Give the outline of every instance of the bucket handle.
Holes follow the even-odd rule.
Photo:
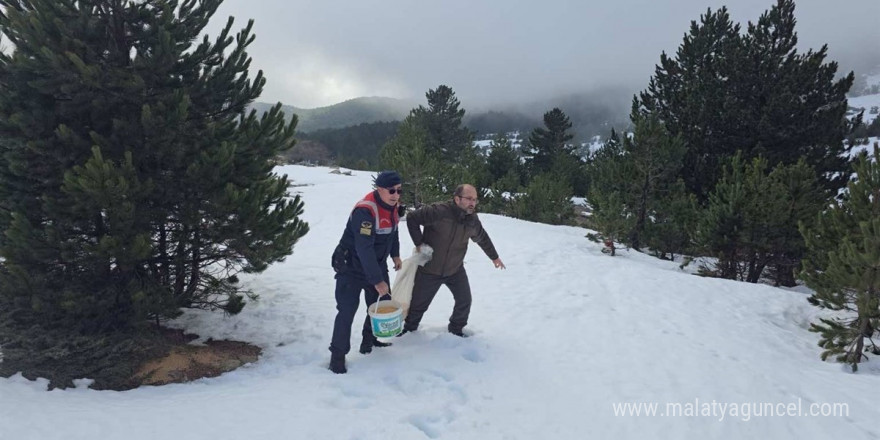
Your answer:
[[[389,292],[384,295],[378,295],[377,297],[377,301],[372,304],[368,306],[368,316],[369,314],[370,308],[373,308],[373,312],[376,313],[378,312],[378,302],[382,300],[381,298],[384,296],[389,296],[389,299],[393,299],[390,287],[389,288]]]
[[[389,290],[387,294],[383,295],[378,295],[377,297],[377,301],[372,304],[373,305],[368,306],[368,318],[372,319],[369,312],[371,307],[373,308],[373,313],[378,313],[378,302],[382,300],[380,299],[384,296],[389,296],[389,299],[393,299],[391,295],[391,290],[389,286]],[[373,333],[373,336],[376,337],[375,333],[373,330],[372,321],[371,323],[371,333]]]

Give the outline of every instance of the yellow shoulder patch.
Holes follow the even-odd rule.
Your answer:
[[[361,223],[360,234],[365,235],[371,235],[372,231],[372,223],[367,221],[365,221]]]

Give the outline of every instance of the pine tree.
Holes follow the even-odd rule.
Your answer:
[[[687,198],[682,189],[674,187],[684,149],[680,139],[669,135],[662,124],[652,115],[645,116],[639,113],[634,105],[631,118],[635,126],[633,136],[624,136],[622,143],[613,130],[611,139],[591,157],[588,169],[591,182],[590,200],[598,211],[603,223],[611,228],[604,233],[626,241],[627,245],[635,249],[641,249],[645,244],[645,235],[655,221],[671,222],[673,218],[670,207],[663,204],[679,197]],[[682,206],[676,204],[677,218],[683,218]],[[625,217],[618,222],[611,222],[613,213]],[[618,225],[629,225],[625,233],[618,230]],[[674,251],[670,249],[654,249],[662,253]],[[610,213],[603,205],[613,206]],[[666,228],[674,231],[670,224]]]
[[[771,233],[771,246],[772,252],[770,262],[771,275],[777,286],[793,287],[797,284],[795,277],[806,254],[806,244],[798,226],[802,224],[812,227],[818,213],[824,210],[831,200],[831,195],[823,189],[814,169],[803,159],[796,164],[788,166],[778,166],[770,173],[770,179],[778,185],[785,197]]]
[[[626,159],[622,141],[613,129],[610,138],[589,158],[588,171],[590,178],[590,186],[588,199],[592,207],[592,212],[590,218],[590,226],[598,232],[598,237],[587,236],[592,239],[605,241],[611,244],[611,256],[615,255],[614,242],[624,241],[626,236],[633,230],[635,223],[630,208],[625,201],[628,188],[627,179],[633,174],[632,163]]]
[[[510,199],[512,195],[518,191],[523,184],[524,170],[518,151],[514,149],[506,134],[499,134],[493,139],[491,149],[486,158],[486,166],[487,182],[481,196],[481,211],[506,215],[512,215]]]
[[[515,186],[506,190],[514,190],[521,183],[519,177],[522,167],[518,152],[514,149],[506,135],[502,134],[498,134],[493,140],[490,152],[487,157],[487,170],[492,182],[496,182],[512,173],[517,175]]]
[[[739,258],[743,251],[741,237],[746,222],[744,215],[748,201],[748,196],[745,186],[745,166],[739,154],[730,159],[730,166],[724,168],[724,175],[709,195],[709,199],[700,221],[696,236],[697,246],[701,247],[708,255],[717,258],[715,273],[719,277],[729,279],[737,279],[741,272],[738,264]]]
[[[656,211],[662,207],[659,202],[663,197],[668,197],[680,168],[684,149],[681,139],[669,135],[662,123],[653,115],[641,116],[634,101],[631,119],[635,127],[632,137],[626,136],[623,141],[624,159],[631,163],[630,173],[622,177],[627,186],[624,197],[635,219],[635,224],[629,234],[628,240],[631,247],[638,250],[643,246],[643,235],[652,217],[656,218]]]
[[[472,183],[478,187],[488,184],[488,174],[486,170],[485,159],[473,145],[473,133],[461,124],[465,113],[451,88],[442,84],[436,89],[426,92],[428,107],[420,106],[411,111],[409,117],[424,133],[426,151],[431,155],[438,158],[442,166],[438,168],[435,177],[439,193],[449,195],[460,183]]]
[[[511,211],[514,217],[531,221],[556,225],[568,223],[573,215],[572,190],[565,181],[550,174],[542,174],[533,178],[522,194],[517,195],[511,202]]]
[[[773,267],[777,284],[793,284],[792,272],[797,266],[797,262],[792,260],[804,254],[804,241],[795,235],[794,227],[800,222],[807,222],[826,205],[829,199],[828,194],[823,192],[813,169],[803,160],[793,165],[778,165],[770,172],[767,159],[758,157],[744,164],[741,154],[736,154],[725,169],[724,177],[716,186],[703,213],[696,235],[698,246],[718,259],[714,273],[724,278],[742,280],[754,283],[759,281],[768,267]]]
[[[287,198],[288,180],[271,172],[276,154],[293,146],[296,118],[286,125],[279,104],[260,118],[244,111],[260,94],[265,83],[261,71],[251,80],[246,49],[253,40],[252,22],[232,37],[232,17],[215,40],[198,39],[222,1],[128,0],[97,0],[74,2],[20,0],[3,2],[0,30],[12,42],[14,52],[0,54],[0,175],[3,196],[0,202],[0,253],[7,266],[0,281],[0,297],[40,319],[43,324],[70,325],[87,331],[130,327],[148,318],[161,319],[177,316],[180,307],[222,308],[227,314],[241,311],[247,291],[238,284],[238,272],[258,272],[289,255],[295,242],[309,230],[299,217],[304,207],[299,197]]]
[[[524,145],[526,153],[526,166],[529,178],[544,173],[550,173],[565,181],[566,185],[571,186],[575,195],[582,196],[586,195],[588,182],[586,177],[585,164],[579,154],[577,147],[570,143],[574,135],[569,132],[572,124],[567,116],[557,107],[544,114],[543,120],[545,128],[538,127],[533,130],[529,137],[528,142]]]
[[[553,171],[553,167],[558,156],[575,156],[575,149],[573,145],[568,143],[574,136],[568,132],[573,125],[563,111],[558,108],[554,108],[544,114],[543,121],[546,128],[536,127],[529,136],[529,155],[527,162],[530,174],[534,176]]]
[[[693,21],[674,57],[669,57],[664,51],[647,88],[640,95],[639,103],[642,112],[656,115],[672,135],[680,135],[684,141],[687,149],[681,174],[689,192],[697,195],[701,202],[705,200],[720,175],[720,164],[741,144],[735,141],[740,133],[732,133],[725,129],[731,120],[722,110],[728,107],[724,93],[731,60],[740,46],[739,25],[732,22],[725,6],[714,12],[710,9],[700,17],[700,23]]]
[[[795,4],[793,0],[777,0],[776,5],[761,15],[756,23],[749,23],[747,31],[741,40],[743,47],[731,74],[729,95],[740,103],[739,112],[733,115],[739,123],[733,130],[742,129],[749,133],[743,145],[748,158],[762,156],[767,158],[771,166],[779,164],[794,165],[802,158],[819,173],[826,189],[836,191],[846,185],[846,173],[849,169],[843,141],[852,127],[846,120],[846,95],[855,80],[853,72],[837,80],[838,63],[831,61],[826,63],[827,45],[823,45],[817,52],[810,49],[803,53],[797,51],[798,38],[795,29]]]
[[[782,229],[781,221],[785,216],[789,198],[785,188],[775,180],[769,170],[768,160],[758,156],[745,166],[744,177],[745,205],[742,212],[743,224],[738,239],[741,243],[741,253],[736,257],[743,268],[744,280],[756,284],[761,278],[766,267],[771,264]]]
[[[651,249],[655,255],[662,259],[675,260],[675,255],[692,251],[692,237],[699,220],[699,205],[694,195],[686,192],[684,181],[680,179],[672,185],[668,185],[664,193],[659,194],[659,198],[655,201],[656,207],[651,216],[651,221],[646,223],[644,233],[644,243]]]
[[[716,274],[723,278],[738,279],[754,283],[758,282],[773,254],[773,242],[779,229],[779,223],[785,207],[786,195],[783,188],[770,178],[767,159],[759,157],[747,162],[743,161],[740,153],[731,159],[729,167],[725,167],[725,173],[710,196],[709,203],[698,229],[698,244],[718,260]]]
[[[622,198],[622,192],[601,193],[595,190],[590,193],[590,199],[593,209],[590,219],[591,226],[599,232],[597,236],[587,235],[593,241],[604,241],[610,248],[610,256],[616,256],[616,250],[614,243],[621,242],[628,232],[632,230],[634,222],[632,217],[628,215],[627,208]]]
[[[403,203],[417,208],[424,204],[445,199],[438,177],[442,169],[439,156],[436,152],[427,148],[427,134],[411,115],[400,124],[397,134],[381,149],[380,158],[383,168],[397,170],[403,178],[404,188]]]
[[[443,162],[453,164],[461,164],[463,159],[462,155],[468,150],[472,149],[473,134],[461,123],[466,111],[460,107],[460,103],[453,90],[445,85],[440,85],[436,89],[430,90],[426,93],[428,107],[420,106],[411,111],[411,115],[414,119],[426,132],[426,146],[429,151],[438,153]]]
[[[842,200],[820,214],[813,228],[803,224],[801,228],[810,256],[804,260],[804,270],[801,275],[807,286],[816,291],[809,299],[813,305],[841,312],[835,317],[820,318],[820,323],[812,323],[811,330],[821,334],[820,346],[825,349],[821,355],[823,360],[835,355],[838,361],[850,364],[854,372],[865,357],[865,338],[871,343],[870,351],[880,355],[880,350],[871,339],[880,327],[880,165],[880,149],[875,144],[872,159],[863,152],[854,166],[857,178],[849,183]]]
[[[452,164],[439,175],[442,186],[447,196],[450,196],[455,188],[462,183],[470,183],[479,189],[489,186],[491,183],[487,166],[487,157],[479,151],[475,146],[471,146],[463,150],[459,157],[459,162]]]
[[[846,161],[841,154],[844,150],[843,140],[850,127],[845,118],[847,93],[853,81],[852,73],[835,81],[837,63],[825,61],[827,48],[800,54],[796,51],[797,37],[795,32],[794,3],[790,0],[779,1],[741,36],[739,24],[733,24],[725,7],[702,15],[699,24],[694,21],[673,59],[662,53],[660,63],[646,90],[639,95],[641,112],[657,115],[673,135],[681,135],[687,148],[681,175],[690,191],[704,203],[721,174],[722,165],[739,150],[746,161],[759,156],[767,157],[771,166],[795,164],[802,156],[817,172],[827,190],[835,191],[845,184]]]

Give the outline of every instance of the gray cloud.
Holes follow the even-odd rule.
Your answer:
[[[718,9],[723,3],[704,0],[608,0],[604,2],[561,0],[514,2],[507,0],[363,0],[357,1],[225,0],[207,31],[214,37],[229,15],[236,17],[235,30],[244,26],[249,18],[255,19],[256,40],[249,49],[255,71],[261,68],[269,81],[261,99],[304,107],[324,106],[359,96],[387,96],[421,101],[426,90],[443,83],[452,87],[467,108],[546,97],[550,95],[615,86],[638,90],[644,88],[662,51],[675,52],[690,24],[709,8]],[[800,0],[796,9],[801,50],[828,44],[832,59],[840,60],[843,67],[856,68],[861,57],[880,54],[880,0],[832,2],[825,0]],[[733,19],[745,25],[771,6],[772,0],[739,0],[728,6]]]

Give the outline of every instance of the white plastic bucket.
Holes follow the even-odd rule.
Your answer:
[[[402,331],[402,308],[400,304],[393,300],[381,300],[369,306],[368,310],[371,320],[373,334],[377,337],[394,337]],[[377,310],[383,307],[393,307],[395,311],[388,313],[378,313]]]

